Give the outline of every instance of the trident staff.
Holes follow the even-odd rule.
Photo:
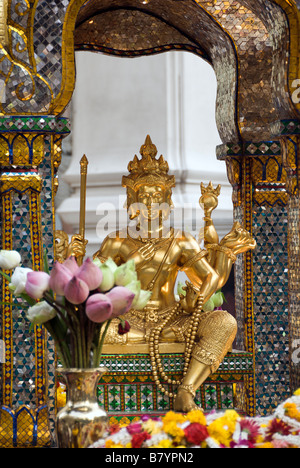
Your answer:
[[[80,198],[80,210],[79,229],[79,233],[83,241],[84,241],[85,237],[85,228],[86,206],[86,196],[87,174],[88,160],[86,156],[87,155],[83,155],[80,162],[81,170],[81,175]],[[77,259],[79,265],[81,265],[83,261],[83,257],[82,256]]]

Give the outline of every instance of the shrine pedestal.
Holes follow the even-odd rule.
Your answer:
[[[103,377],[98,386],[98,402],[108,413],[112,421],[127,422],[146,415],[154,417],[164,414],[169,411],[173,410],[173,400],[159,390],[153,380],[151,363],[149,354],[104,354],[102,362],[109,370]],[[243,389],[249,376],[253,375],[253,361],[251,353],[234,351],[227,355],[217,371],[201,386],[196,395],[196,402],[206,413],[215,410],[235,409],[242,413],[247,413],[246,400],[243,396]],[[180,378],[184,362],[184,353],[161,353],[162,362],[168,376]],[[174,390],[167,384],[166,388],[170,391]]]

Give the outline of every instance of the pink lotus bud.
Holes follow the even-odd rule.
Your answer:
[[[44,292],[48,290],[49,288],[50,277],[47,273],[38,271],[32,271],[27,274],[27,278],[25,288],[26,293],[31,297],[35,299],[41,299],[43,296]]]
[[[67,283],[71,280],[73,276],[69,269],[67,269],[64,265],[59,263],[60,262],[55,262],[52,270],[50,276],[50,280],[49,285],[53,292],[61,296],[65,295],[64,294],[64,289]]]
[[[73,277],[66,285],[64,289],[64,295],[67,300],[71,303],[75,305],[81,304],[81,303],[85,302],[89,295],[89,289],[87,284],[86,283],[75,276],[73,276]]]
[[[85,282],[88,286],[90,291],[92,291],[98,288],[102,280],[103,275],[101,271],[98,266],[94,264],[92,260],[89,258],[87,258],[82,265],[76,275],[77,278]]]
[[[63,263],[63,266],[67,268],[72,274],[73,275],[74,275],[78,272],[80,268],[77,262],[75,257],[74,256],[70,256],[70,257],[66,259]]]
[[[125,287],[121,286],[117,286],[110,290],[106,295],[112,303],[113,308],[112,313],[112,317],[117,317],[126,313],[130,308],[134,299],[135,294],[129,290]]]
[[[86,313],[88,318],[92,321],[98,323],[102,323],[110,318],[112,313],[112,304],[107,295],[100,293],[99,294],[95,294],[89,297],[86,304]]]

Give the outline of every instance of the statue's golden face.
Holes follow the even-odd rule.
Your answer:
[[[143,185],[138,188],[137,193],[137,201],[140,207],[139,211],[141,216],[146,219],[157,219],[162,211],[165,211],[167,206],[169,212],[170,202],[170,197],[169,192],[163,187],[159,185]]]

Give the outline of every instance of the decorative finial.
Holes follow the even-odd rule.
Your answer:
[[[147,183],[158,183],[163,185],[166,187],[171,187],[175,186],[175,177],[168,174],[169,168],[168,164],[162,155],[156,160],[157,150],[149,135],[147,135],[144,144],[141,146],[140,151],[142,158],[140,159],[135,155],[132,161],[128,165],[129,176],[123,176],[123,186],[129,186],[133,188],[136,184]]]
[[[212,183],[211,180],[206,188],[202,182],[201,185],[201,193],[202,195],[207,194],[211,194],[216,196],[217,197],[220,195],[221,185],[218,185],[215,190]]]
[[[80,161],[81,170],[81,174],[86,174],[87,172],[88,160],[85,154],[84,154]]]
[[[148,134],[145,140],[145,143],[141,146],[140,150],[140,154],[144,157],[150,156],[151,158],[155,158],[155,157],[157,154],[157,149],[155,145],[153,144],[151,139],[149,135]]]

